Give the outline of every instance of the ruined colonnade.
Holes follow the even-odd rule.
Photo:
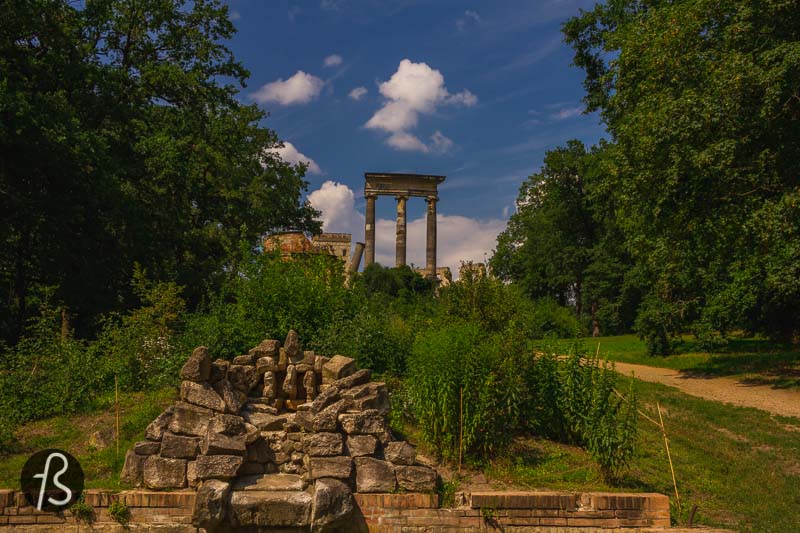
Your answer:
[[[426,260],[425,272],[427,276],[436,277],[437,236],[436,205],[438,201],[438,184],[444,181],[445,176],[439,176],[408,174],[365,173],[365,185],[364,194],[366,201],[365,240],[365,267],[375,262],[376,235],[375,216],[375,201],[378,196],[395,196],[397,204],[396,241],[396,257],[395,266],[406,265],[407,231],[407,220],[406,213],[407,201],[411,196],[424,197],[427,203]]]

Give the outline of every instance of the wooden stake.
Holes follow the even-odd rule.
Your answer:
[[[664,438],[667,455],[671,472],[674,489],[675,490],[676,500],[678,507],[678,519],[680,524],[682,511],[680,499],[676,481],[676,479],[669,446],[668,439],[664,424],[659,401],[657,403],[657,408],[659,416],[661,430]]]
[[[459,464],[458,468],[460,474],[461,471],[462,462],[463,446],[463,386],[460,390],[460,428],[459,451]]]
[[[115,399],[116,421],[116,462],[119,463],[119,449],[120,427],[119,408],[118,385],[118,378],[115,373]]]

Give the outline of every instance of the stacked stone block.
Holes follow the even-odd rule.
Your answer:
[[[286,527],[317,531],[332,530],[348,518],[354,507],[352,492],[367,493],[404,491],[427,492],[435,491],[437,476],[433,469],[416,463],[416,450],[406,442],[394,441],[386,421],[389,405],[386,384],[370,381],[370,370],[357,370],[354,360],[338,355],[329,358],[301,348],[297,334],[291,330],[283,343],[269,339],[230,362],[219,359],[213,362],[205,346],[195,349],[181,371],[181,401],[168,408],[147,427],[146,438],[127,453],[122,478],[131,485],[157,489],[189,487],[198,490],[193,523],[210,530],[228,527]]]

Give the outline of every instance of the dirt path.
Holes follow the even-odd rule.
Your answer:
[[[752,385],[744,383],[734,378],[724,377],[711,377],[707,378],[686,375],[677,370],[616,362],[615,367],[618,372],[628,375],[633,372],[636,378],[646,381],[655,382],[674,387],[688,394],[706,399],[742,406],[756,408],[775,414],[800,418],[800,391],[776,389],[766,385]]]

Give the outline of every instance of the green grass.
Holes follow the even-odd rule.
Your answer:
[[[800,348],[787,345],[777,345],[765,339],[732,339],[727,346],[713,353],[700,349],[692,336],[684,336],[678,346],[675,354],[668,356],[648,356],[644,342],[634,335],[623,335],[611,337],[583,338],[578,340],[579,346],[588,353],[596,353],[598,342],[600,346],[599,356],[614,361],[680,370],[690,374],[709,376],[734,376],[740,378],[746,383],[771,385],[776,388],[800,388]],[[562,352],[570,349],[573,341],[558,341],[557,345]]]
[[[640,417],[638,448],[631,467],[617,486],[610,486],[602,480],[598,468],[583,450],[542,440],[526,439],[517,442],[511,452],[487,467],[485,471],[488,477],[534,489],[590,491],[600,490],[657,492],[669,495],[673,503],[673,522],[684,521],[692,504],[698,505],[695,523],[728,528],[738,531],[780,532],[800,531],[800,430],[800,420],[768,415],[758,410],[731,406],[688,396],[673,388],[636,380],[635,387],[641,410],[657,421],[656,400],[661,403],[682,502],[682,513],[678,513],[663,438],[659,428]],[[621,378],[620,390],[625,390],[628,378]]]
[[[16,444],[12,453],[0,457],[0,487],[18,489],[20,472],[27,458],[36,451],[52,447],[67,451],[77,458],[84,472],[86,488],[102,488],[117,489],[126,487],[120,484],[119,475],[124,462],[125,453],[135,442],[143,439],[146,426],[166,407],[177,399],[177,394],[171,389],[142,393],[125,393],[120,395],[120,431],[119,456],[114,442],[102,449],[97,449],[89,445],[89,438],[92,433],[101,430],[114,434],[116,424],[113,394],[99,399],[97,410],[91,413],[56,417],[27,424],[15,431]]]

